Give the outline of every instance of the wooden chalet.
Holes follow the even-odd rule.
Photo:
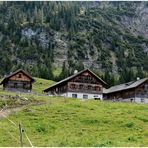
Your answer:
[[[32,83],[35,81],[31,76],[21,69],[18,70],[5,77],[4,78],[0,84],[1,85],[3,85],[3,89],[8,91],[12,91],[27,92],[31,92],[32,88]]]
[[[148,78],[144,78],[142,79],[122,84],[110,87],[109,89],[104,89],[103,91],[103,95],[104,99],[108,99],[116,101],[120,100],[121,101],[127,101],[136,102],[140,103],[138,102],[148,103]]]
[[[49,95],[55,95],[69,97],[77,98],[94,99],[102,99],[103,95],[103,86],[104,88],[107,84],[104,81],[91,71],[89,69],[85,69],[85,70],[79,72],[59,82],[44,90],[45,93]]]

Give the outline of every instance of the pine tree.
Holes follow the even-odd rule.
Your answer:
[[[141,67],[138,67],[137,70],[136,77],[143,78],[145,77],[145,75]]]
[[[69,76],[70,72],[69,74],[69,71],[66,66],[66,65],[65,61],[63,64],[62,71],[59,76],[58,79],[59,80],[61,80]]]
[[[103,77],[104,81],[108,84],[108,87],[112,86],[111,82],[112,84],[111,80],[111,76],[109,72],[109,71],[106,70],[104,75],[104,79]]]

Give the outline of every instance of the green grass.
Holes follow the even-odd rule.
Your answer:
[[[55,83],[54,81],[50,80],[43,79],[39,78],[33,78],[37,81],[33,83],[33,87],[32,91],[35,92],[37,92],[42,93],[44,89],[48,88],[50,86]]]
[[[62,68],[54,68],[53,71],[54,76],[59,76],[62,71]]]
[[[69,98],[55,97],[44,97],[45,100],[47,98],[46,105],[40,106],[30,106],[19,112],[12,114],[8,117],[18,125],[20,121],[21,122],[25,131],[26,131],[34,146],[148,146],[148,107],[147,105],[126,103],[122,103],[104,102],[92,100],[84,101]],[[0,119],[0,146],[19,146],[19,142],[17,140],[19,136],[17,128],[6,119]],[[29,146],[28,142],[23,133],[23,140],[24,146]],[[10,137],[13,135],[15,137]],[[17,139],[13,138],[16,137]]]
[[[148,146],[148,105],[146,104],[127,103],[100,101],[94,100],[90,100],[82,101],[78,99],[67,98],[59,97],[51,97],[43,95],[40,90],[42,90],[50,85],[55,82],[36,78],[38,79],[33,86],[33,91],[36,92],[40,91],[39,95],[34,94],[24,93],[18,94],[18,93],[2,91],[2,87],[0,90],[0,110],[7,104],[8,108],[13,107],[25,105],[23,110],[18,112],[13,112],[7,117],[14,122],[15,122],[17,126],[14,126],[11,122],[4,118],[0,118],[0,147],[10,146],[14,147],[19,146],[19,136],[18,125],[21,121],[23,127],[34,146],[98,146]],[[23,132],[23,142],[24,146],[30,146],[26,138]],[[21,98],[26,98],[29,100],[25,101],[22,99],[17,100],[13,99],[17,96]]]

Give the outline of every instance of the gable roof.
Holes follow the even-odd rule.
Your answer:
[[[17,70],[11,74],[7,76],[5,76],[1,83],[0,84],[0,85],[4,83],[6,81],[11,77],[15,75],[20,72],[24,73],[26,76],[30,78],[33,83],[35,80],[35,79],[23,70],[21,69],[19,69]]]
[[[85,69],[79,72],[64,79],[54,84],[46,89],[44,89],[44,92],[48,91],[49,89],[57,86],[60,84],[61,84],[70,80],[73,78],[74,78],[79,75],[85,72],[89,72],[90,73],[94,76],[97,77],[95,78],[102,82],[102,84],[106,86],[108,84],[100,78],[94,73],[90,70],[89,69]]]
[[[113,86],[107,89],[104,89],[103,92],[104,94],[116,92],[124,90],[129,90],[127,89],[135,88],[143,83],[148,80],[148,76],[147,78],[144,78],[136,81],[132,81],[127,83],[122,84]]]

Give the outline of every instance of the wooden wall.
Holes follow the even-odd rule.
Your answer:
[[[24,74],[25,73],[20,72],[18,73],[17,74],[12,76],[12,77],[9,78],[9,80],[13,80],[26,81],[31,81],[31,79]]]
[[[3,85],[3,89],[6,90],[13,91],[26,92],[30,92],[32,89],[32,83],[31,79],[22,72],[20,72],[16,74],[9,77],[9,79],[7,79]]]
[[[105,98],[108,99],[118,99],[122,98],[120,99],[136,98],[136,97],[145,98],[147,97],[148,99],[148,87],[146,89],[145,86],[146,85],[148,86],[148,81],[147,81],[142,84],[135,88],[130,89],[126,90],[122,90],[117,92],[107,93],[109,94],[104,94]]]
[[[99,80],[94,76],[88,72],[85,72],[72,79],[67,82],[65,82],[54,87],[49,89],[49,93],[54,94],[54,93],[59,94],[67,92],[80,92],[84,93],[82,92],[89,93],[101,94],[103,93],[103,89],[102,82]]]

